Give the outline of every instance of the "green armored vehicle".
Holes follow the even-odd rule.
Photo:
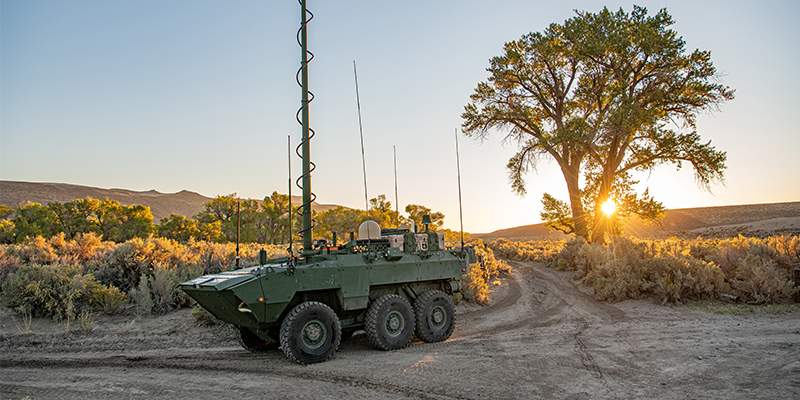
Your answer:
[[[297,181],[303,195],[303,203],[297,210],[302,216],[303,226],[299,233],[303,240],[303,249],[300,254],[267,261],[265,254],[257,266],[200,277],[181,284],[180,288],[216,317],[238,327],[243,347],[254,352],[280,347],[289,360],[303,364],[322,362],[333,357],[341,341],[357,330],[364,330],[371,345],[384,351],[406,347],[414,336],[428,343],[446,340],[454,330],[454,297],[460,297],[460,278],[475,254],[463,245],[457,250],[446,250],[442,234],[430,231],[427,222],[422,233],[415,229],[383,229],[372,220],[361,224],[357,238],[352,234],[348,242],[340,246],[335,242],[313,241],[311,174],[314,165],[310,161],[310,139],[314,136],[309,124],[309,102],[313,99],[308,90],[308,63],[312,57],[306,49],[306,27],[311,18],[305,7],[305,0],[301,0],[301,25],[298,35],[302,58],[297,77],[302,89],[302,98],[297,120],[302,124],[302,140],[296,151],[303,161],[303,171]]]
[[[446,340],[454,330],[453,296],[460,296],[460,278],[466,266],[467,251],[444,249],[442,235],[432,232],[414,233],[406,229],[383,230],[382,234],[351,240],[340,247],[323,243],[312,253],[298,259],[286,258],[273,260],[263,265],[217,274],[203,276],[181,284],[181,288],[217,318],[235,324],[240,330],[242,345],[249,350],[259,351],[280,346],[289,360],[304,364],[325,361],[333,356],[341,341],[357,330],[364,330],[371,346],[383,350],[391,350],[406,347],[415,335],[426,343]],[[372,220],[364,224],[378,226]]]

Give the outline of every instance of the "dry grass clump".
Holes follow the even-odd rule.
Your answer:
[[[576,239],[567,243],[551,263],[553,267],[574,271],[576,279],[593,289],[595,296],[602,300],[616,301],[654,296],[664,302],[675,303],[690,300],[716,299],[723,295],[727,298],[753,304],[788,302],[797,291],[790,280],[792,268],[800,264],[800,241],[799,237],[779,236],[761,239],[740,237],[729,239],[696,239],[636,240],[618,237],[605,246],[590,244],[582,239]]]

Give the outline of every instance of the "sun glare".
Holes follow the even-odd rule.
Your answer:
[[[613,199],[609,198],[601,205],[601,209],[603,213],[607,216],[610,216],[615,212],[616,208],[616,204]]]

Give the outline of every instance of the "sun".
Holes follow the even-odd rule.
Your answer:
[[[609,198],[603,204],[602,202],[601,208],[602,212],[607,216],[611,216],[615,212],[616,208],[616,204],[613,199]]]

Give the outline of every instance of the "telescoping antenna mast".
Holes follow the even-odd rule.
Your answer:
[[[290,257],[291,258],[293,254],[293,235],[292,222],[293,218],[292,195],[292,185],[291,162],[291,135],[287,135],[287,147],[288,181],[288,212],[287,216],[288,220],[288,248],[287,250]]]
[[[360,103],[359,89],[358,82],[357,73],[356,62],[357,61],[353,60],[353,66],[356,96],[358,117],[360,138],[363,176],[364,188],[365,210],[369,212],[369,206],[367,186],[367,182],[365,160],[365,154],[364,141],[362,119]]]
[[[306,0],[299,0],[301,12],[301,25],[297,35],[297,41],[301,48],[301,64],[296,75],[296,79],[301,88],[301,106],[297,113],[296,119],[302,126],[302,132],[301,142],[295,152],[302,158],[302,175],[298,178],[297,183],[302,189],[302,202],[301,207],[302,227],[300,231],[303,241],[303,255],[307,257],[313,254],[313,237],[312,204],[316,196],[312,193],[311,182],[311,174],[316,166],[310,159],[310,141],[316,132],[310,127],[309,108],[310,102],[314,100],[314,95],[309,91],[308,72],[308,63],[313,60],[314,56],[307,48],[307,26],[314,16],[306,7]]]
[[[455,134],[455,143],[457,163],[457,172],[458,188],[459,208],[460,230],[460,234],[461,250],[463,253],[464,247],[464,235],[463,222],[462,199],[461,183],[460,166],[460,162],[458,140],[458,130],[457,128],[454,130]]]
[[[394,171],[394,183],[395,205],[396,213],[398,220],[398,224],[399,222],[399,206],[398,193],[397,170],[397,166],[396,147],[397,146],[393,145],[393,149]]]

